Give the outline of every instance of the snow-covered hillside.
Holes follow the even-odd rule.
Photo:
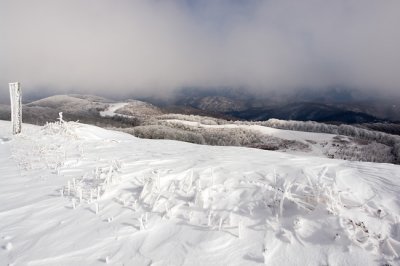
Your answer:
[[[107,100],[103,98],[94,96],[74,95],[55,95],[42,99],[32,102],[26,105],[28,107],[43,107],[56,109],[63,112],[73,114],[86,114],[92,112],[97,112],[97,110],[105,109],[108,105]]]
[[[59,122],[40,127],[23,124],[23,133],[17,136],[10,136],[10,122],[0,120],[0,265],[140,265],[386,265],[399,265],[400,259],[400,165],[353,162],[236,147],[222,147],[199,145],[166,140],[148,140],[136,138],[130,135],[83,124]]]
[[[256,148],[267,150],[276,150],[292,154],[359,161],[390,163],[398,163],[399,152],[395,146],[400,140],[397,136],[347,126],[347,131],[343,130],[346,126],[341,125],[339,131],[336,126],[311,122],[269,120],[262,123],[252,122],[230,121],[208,117],[176,114],[164,114],[153,106],[139,101],[130,101],[132,102],[110,104],[100,115],[104,117],[134,119],[141,118],[142,122],[136,127],[112,128],[141,138],[156,139],[169,139],[201,144],[224,146],[240,146]],[[298,129],[294,127],[289,129],[279,128],[279,124],[288,124],[297,125]],[[314,132],[303,130],[311,125],[321,130]]]
[[[130,100],[127,102],[117,103],[113,103],[108,106],[105,110],[100,112],[100,115],[104,117],[110,116],[111,117],[116,116],[136,118],[143,118],[143,119],[152,117],[157,116],[162,114],[162,111],[154,105],[142,101],[134,100]]]
[[[279,150],[298,155],[313,156],[329,158],[348,159],[346,160],[381,162],[393,162],[393,156],[390,146],[375,142],[352,138],[347,136],[323,133],[307,132],[292,130],[287,130],[258,125],[249,125],[236,123],[217,125],[209,125],[197,122],[173,119],[175,120],[166,120],[168,123],[185,125],[193,128],[216,129],[242,129],[260,133],[264,136],[269,138],[273,141],[277,142],[277,146]]]

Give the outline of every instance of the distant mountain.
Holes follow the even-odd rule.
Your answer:
[[[235,117],[247,120],[263,121],[272,118],[287,120],[311,121],[324,122],[329,122],[355,123],[364,123],[382,121],[382,120],[371,115],[359,112],[343,109],[337,107],[324,104],[314,103],[293,103],[272,108],[262,109],[253,109],[243,110],[240,112],[230,112],[229,114]]]
[[[212,116],[228,117],[233,119],[254,120],[260,121],[272,118],[306,121],[310,120],[319,122],[342,123],[370,123],[390,121],[400,121],[400,109],[395,105],[378,100],[374,101],[358,92],[344,89],[332,89],[323,91],[307,90],[301,90],[294,93],[274,93],[259,95],[251,94],[247,91],[242,91],[238,89],[195,89],[191,88],[178,91],[175,96],[167,101],[161,101],[150,98],[144,99],[156,105],[166,108],[173,106],[182,110],[189,108],[192,110],[197,110]]]

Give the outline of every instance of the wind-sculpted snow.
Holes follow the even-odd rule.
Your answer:
[[[383,265],[397,265],[400,258],[400,169],[398,165],[353,162],[235,147],[217,147],[191,144],[172,141],[139,139],[126,134],[77,123],[66,122],[61,120],[43,127],[25,126],[22,134],[13,137],[9,132],[10,123],[0,121],[0,224],[0,261],[6,265],[134,265]]]

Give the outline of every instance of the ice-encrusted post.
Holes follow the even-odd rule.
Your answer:
[[[18,134],[21,132],[22,118],[22,113],[21,92],[20,82],[15,82],[13,83],[9,83],[10,96],[11,104],[11,114],[12,130],[13,134]]]

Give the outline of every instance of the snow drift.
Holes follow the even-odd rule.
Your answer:
[[[6,265],[102,265],[107,263],[114,265],[360,265],[398,264],[400,256],[400,169],[399,165],[354,162],[236,147],[216,147],[162,140],[149,140],[139,139],[127,134],[60,120],[42,127],[23,125],[23,134],[10,136],[10,122],[0,120],[0,261]]]

